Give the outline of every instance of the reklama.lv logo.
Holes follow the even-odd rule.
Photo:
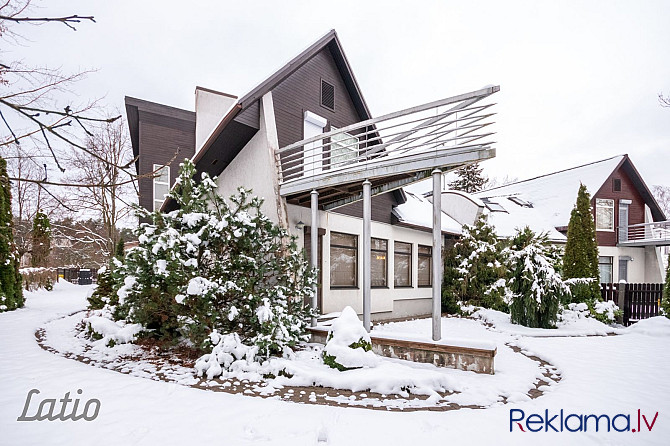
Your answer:
[[[533,413],[527,416],[522,409],[510,409],[509,426],[510,432],[516,431],[527,432],[597,432],[604,431],[627,432],[640,433],[645,427],[648,432],[651,432],[658,418],[658,412],[648,417],[638,409],[636,413],[630,414],[619,413],[613,416],[606,414],[579,414],[573,413],[565,414],[563,409],[556,413],[551,413],[547,408],[543,414]]]

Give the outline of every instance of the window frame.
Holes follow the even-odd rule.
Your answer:
[[[598,259],[599,276],[600,283],[613,283],[614,277],[614,256],[599,256]],[[602,278],[601,266],[609,266],[610,270],[609,274],[610,274],[610,282],[604,282]]]
[[[615,223],[615,200],[607,198],[595,198],[595,215],[596,213],[595,223],[596,231],[610,232],[614,232],[616,224]],[[611,226],[608,228],[599,228],[599,210],[601,209],[611,210]],[[611,206],[603,204],[603,202],[611,203]]]
[[[371,237],[371,283],[371,288],[388,288],[388,240],[386,239]],[[372,258],[375,253],[383,253],[384,255],[385,266],[384,271],[384,285],[376,285],[372,284],[374,282],[374,278],[372,274],[372,263],[376,260]],[[385,250],[377,249],[373,248],[374,244],[372,242],[373,240],[383,241],[385,244]]]
[[[413,251],[413,244],[409,242],[394,241],[394,288],[413,288],[413,273],[412,269]],[[409,256],[408,267],[408,285],[398,285],[397,262],[399,256]],[[405,245],[409,246],[409,253],[405,252],[400,252],[397,250],[398,244]]]
[[[422,288],[432,288],[432,246],[419,244],[417,248],[417,260],[418,258],[417,271],[418,274],[417,279],[417,287]],[[428,259],[428,284],[421,284],[421,259]],[[429,254],[421,253],[421,248],[427,248],[429,251]]]
[[[152,177],[152,185],[153,211],[160,211],[160,209],[165,200],[165,195],[160,199],[156,198],[156,185],[166,186],[169,194],[170,190],[170,180],[171,174],[169,165],[153,164],[152,170],[157,176]],[[162,176],[161,170],[167,170],[167,182],[160,181],[160,177]]]
[[[359,152],[360,142],[359,137],[346,132],[345,133],[333,135],[330,138],[329,154],[328,158],[329,162],[329,168],[338,167],[355,162]],[[331,124],[330,127],[330,131],[334,131],[339,130],[339,128]],[[335,150],[348,151],[348,153],[335,154]],[[342,162],[338,165],[333,165],[337,163],[337,158],[342,158]],[[350,159],[346,157],[352,155]],[[352,160],[348,164],[347,160]]]
[[[358,241],[359,237],[357,234],[352,234],[335,231],[330,231],[329,240],[330,252],[329,257],[330,265],[330,276],[329,281],[330,289],[358,289],[358,282],[359,255],[358,251],[359,245]],[[332,264],[333,266],[332,257],[333,247],[341,249],[344,249],[353,251],[353,256],[355,264],[354,271],[354,285],[334,285],[333,281]],[[354,242],[354,246],[348,246],[333,243],[332,234],[335,234],[353,237]]]

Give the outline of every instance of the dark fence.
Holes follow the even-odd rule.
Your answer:
[[[604,301],[613,300],[623,311],[623,323],[626,327],[639,320],[657,316],[659,313],[659,307],[663,291],[663,283],[603,283],[601,286],[601,296]]]
[[[97,268],[57,268],[57,272],[59,279],[62,279],[74,284],[84,285],[88,285],[97,282]]]

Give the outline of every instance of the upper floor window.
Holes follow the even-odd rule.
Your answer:
[[[412,285],[411,275],[412,245],[409,243],[395,241],[394,246],[394,287],[411,287]]]
[[[339,133],[341,134],[336,134],[331,137],[331,148],[330,165],[334,168],[344,164],[349,160],[354,160],[358,154],[358,138],[348,133]],[[331,131],[334,131],[338,129],[331,125]]]
[[[349,288],[357,286],[357,276],[358,266],[357,262],[358,250],[358,237],[355,235],[332,232],[330,234],[330,280],[331,288],[344,287]]]
[[[596,199],[596,230],[610,231],[614,230],[614,199]]]
[[[169,193],[170,183],[170,166],[163,166],[159,164],[153,164],[153,170],[156,176],[153,179],[153,211],[161,210],[160,209],[165,199],[165,196]]]

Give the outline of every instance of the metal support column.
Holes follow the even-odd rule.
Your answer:
[[[435,342],[441,339],[441,294],[442,272],[442,257],[441,259],[442,245],[441,216],[441,186],[442,172],[439,168],[432,171],[433,181],[433,235],[432,258],[432,337]]]
[[[311,243],[311,265],[313,269],[318,269],[318,218],[319,220],[318,211],[318,192],[315,190],[311,190],[311,225],[310,229]],[[311,301],[311,305],[313,309],[317,309],[318,304],[317,291],[317,285],[316,281],[313,285],[313,295]],[[317,318],[312,316],[311,325],[313,327],[317,325]]]
[[[363,256],[363,322],[365,329],[369,332],[371,329],[371,182],[366,179],[363,183]]]

